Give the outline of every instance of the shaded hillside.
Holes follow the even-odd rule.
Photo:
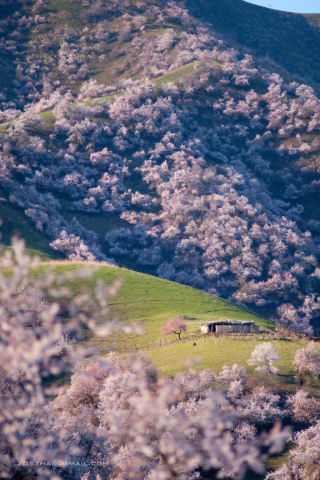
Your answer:
[[[228,36],[244,48],[248,48],[250,52],[257,57],[267,57],[262,60],[267,65],[270,60],[269,66],[276,67],[272,62],[276,63],[291,74],[300,77],[300,81],[320,83],[320,32],[319,27],[320,15],[304,15],[284,12],[253,5],[241,0],[213,0],[209,1],[205,0],[196,1],[187,0],[186,5],[196,17],[211,24],[215,30]]]
[[[24,214],[23,210],[16,208],[9,204],[0,200],[0,234],[1,232],[0,242],[4,250],[11,249],[11,241],[13,236],[21,238],[25,241],[26,253],[32,257],[36,255],[40,257],[42,261],[51,260],[57,260],[62,258],[62,256],[56,252],[52,251],[48,245],[48,241],[46,237],[34,229],[33,223]],[[1,250],[0,255],[3,253]]]

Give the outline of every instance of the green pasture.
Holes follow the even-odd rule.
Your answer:
[[[251,389],[255,386],[265,386],[278,393],[292,393],[296,391],[297,386],[294,382],[294,367],[292,363],[296,350],[306,347],[306,342],[301,341],[279,340],[270,340],[274,347],[281,355],[281,360],[276,366],[280,369],[277,375],[258,374],[254,371],[255,367],[248,366],[247,361],[255,347],[268,339],[239,339],[224,337],[203,336],[187,342],[178,342],[159,348],[152,349],[148,353],[156,366],[166,375],[172,376],[184,369],[188,368],[188,360],[193,357],[198,363],[193,368],[198,371],[204,368],[208,368],[218,373],[224,364],[231,366],[236,363],[246,368],[250,378],[248,383]],[[307,387],[313,395],[320,397],[320,385],[319,381],[309,379],[311,384]],[[195,341],[196,347],[192,346]]]
[[[161,341],[171,341],[172,337],[165,337],[160,333],[159,328],[166,323],[168,319],[177,316],[186,316],[187,332],[182,334],[182,338],[194,334],[200,334],[199,324],[205,321],[217,319],[252,320],[259,324],[264,331],[271,331],[275,328],[273,322],[257,314],[224,299],[206,293],[194,288],[135,271],[109,266],[98,266],[91,278],[72,280],[67,283],[73,295],[79,293],[84,286],[93,293],[97,280],[101,280],[107,285],[113,284],[115,280],[119,279],[123,282],[116,295],[110,299],[108,320],[116,317],[120,322],[139,325],[144,332],[140,335],[127,335],[120,333],[115,333],[106,339],[95,337],[91,331],[87,330],[84,343],[99,344],[101,354],[108,352],[111,344],[120,352],[124,352],[130,349],[149,349]],[[82,266],[74,263],[53,263],[53,268],[56,274],[62,274],[68,272],[73,272]],[[37,272],[39,273],[47,266],[43,265]],[[64,311],[64,304],[61,309]]]
[[[305,346],[307,342],[287,340],[270,340],[281,356],[278,375],[262,375],[254,373],[254,368],[246,365],[252,351],[259,342],[268,341],[274,329],[273,322],[226,300],[180,284],[141,273],[110,266],[102,266],[88,279],[73,280],[67,283],[73,294],[79,293],[84,285],[90,292],[94,290],[97,280],[103,280],[106,285],[111,285],[117,279],[121,278],[123,282],[116,295],[109,300],[109,313],[107,320],[116,317],[120,322],[138,325],[144,330],[141,335],[129,335],[117,332],[106,338],[99,338],[87,329],[82,344],[98,346],[100,355],[107,355],[110,350],[115,350],[122,354],[135,350],[145,350],[163,374],[171,376],[186,368],[190,359],[196,359],[195,370],[209,368],[216,372],[220,371],[223,365],[232,365],[236,363],[245,367],[250,375],[249,386],[265,385],[280,393],[294,392],[297,388],[294,382],[294,369],[292,363],[296,350]],[[205,321],[228,318],[235,320],[254,320],[265,333],[264,337],[248,338],[242,337],[236,338],[207,336],[200,336],[199,324]],[[163,336],[158,329],[174,316],[186,316],[187,331],[181,334],[181,341],[174,335]],[[53,263],[53,269],[58,274],[74,271],[82,265],[71,263]],[[309,388],[313,395],[319,396],[318,381],[310,380]],[[47,267],[43,264],[37,272]]]
[[[191,287],[134,271],[108,266],[102,266],[90,279],[82,280],[73,280],[69,285],[74,293],[79,293],[84,281],[88,290],[93,291],[97,280],[103,280],[106,285],[110,285],[118,278],[123,279],[123,284],[116,295],[110,299],[110,316],[116,316],[122,321],[128,323],[138,323],[147,330],[155,341],[158,337],[158,333],[151,335],[162,323],[172,316],[183,315],[191,318],[195,321],[200,322],[215,318],[226,318],[242,320],[254,320],[264,328],[273,329],[275,325],[271,321],[226,300],[203,292]],[[57,274],[75,270],[81,266],[74,263],[55,264],[54,269]],[[150,327],[150,322],[156,326]]]

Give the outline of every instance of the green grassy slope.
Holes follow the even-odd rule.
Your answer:
[[[82,344],[99,345],[100,355],[106,355],[111,348],[123,354],[132,349],[145,350],[159,369],[166,375],[173,375],[186,367],[186,360],[195,357],[202,361],[194,369],[212,368],[217,373],[224,364],[231,365],[237,363],[247,368],[251,378],[250,388],[256,385],[266,385],[279,393],[294,392],[296,387],[292,362],[297,349],[305,346],[305,342],[272,340],[275,347],[281,354],[280,369],[279,375],[266,376],[254,373],[254,368],[247,365],[247,361],[258,342],[269,340],[268,338],[240,339],[227,337],[197,336],[193,338],[191,334],[199,335],[199,323],[215,319],[254,320],[265,331],[271,331],[275,328],[273,322],[226,300],[205,293],[187,286],[136,272],[109,266],[102,266],[90,279],[71,281],[69,286],[74,294],[78,294],[84,285],[92,292],[98,279],[102,279],[107,286],[120,277],[124,282],[116,295],[110,299],[109,306],[110,310],[109,317],[117,317],[121,322],[141,325],[144,332],[141,336],[116,333],[105,339],[96,337],[88,330]],[[181,335],[182,341],[173,341],[173,335],[163,336],[158,329],[170,318],[179,315],[187,316],[187,331]],[[82,265],[71,263],[56,263],[53,268],[57,274],[74,271]],[[313,395],[320,396],[319,381],[312,381],[308,387]],[[39,270],[46,268],[44,264]],[[194,340],[197,345],[192,347]]]
[[[159,338],[158,327],[173,316],[182,315],[194,318],[193,323],[218,318],[226,318],[242,320],[254,320],[264,328],[273,329],[274,323],[260,316],[226,300],[203,292],[188,286],[133,271],[113,267],[103,266],[88,280],[71,281],[70,287],[74,293],[80,292],[81,286],[85,283],[89,290],[93,291],[97,280],[102,279],[106,285],[111,284],[118,278],[123,279],[123,285],[115,296],[110,300],[110,316],[116,316],[124,322],[138,323],[144,327],[148,336],[148,341]],[[54,268],[55,272],[60,274],[67,271],[73,271],[81,266],[74,263],[58,263]]]
[[[136,345],[136,348],[146,348],[157,344],[161,338],[164,343],[164,336],[159,332],[159,327],[165,324],[170,317],[177,316],[183,316],[188,317],[187,324],[187,331],[185,336],[191,333],[199,333],[199,323],[215,319],[252,320],[259,324],[263,330],[274,330],[273,322],[226,300],[203,292],[191,287],[137,272],[110,266],[103,266],[89,279],[72,281],[69,286],[74,294],[80,293],[83,284],[92,292],[98,279],[102,279],[105,284],[109,285],[119,278],[123,279],[123,284],[115,297],[111,298],[109,306],[109,318],[116,317],[122,322],[137,324],[143,328],[144,333],[140,335],[124,335],[120,333],[113,334],[111,339],[97,339],[91,332],[87,332],[85,341],[94,344],[99,343],[102,353],[107,352],[111,342],[119,351],[124,351]],[[77,269],[79,265],[72,263],[64,263],[54,265],[54,271],[58,274]]]

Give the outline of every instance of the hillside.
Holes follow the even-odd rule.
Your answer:
[[[254,5],[241,0],[208,1],[204,0],[198,2],[187,0],[186,5],[195,16],[205,22],[210,22],[214,29],[226,36],[230,42],[234,42],[252,54],[266,68],[281,74],[287,81],[290,75],[298,76],[295,78],[302,83],[312,83],[319,84],[320,80],[319,71],[320,59],[320,14],[298,14],[279,11]]]
[[[117,279],[122,279],[123,283],[117,294],[109,300],[109,319],[116,318],[122,323],[138,325],[144,330],[140,335],[130,335],[116,332],[106,338],[99,338],[86,329],[86,336],[80,344],[99,346],[99,355],[107,355],[111,349],[123,354],[137,350],[146,351],[154,363],[164,374],[172,376],[186,368],[186,362],[192,358],[197,358],[201,362],[193,367],[198,371],[209,368],[217,372],[225,365],[231,366],[235,363],[245,367],[250,375],[252,383],[256,385],[267,385],[274,391],[281,393],[295,392],[296,388],[292,363],[296,350],[305,346],[304,341],[286,341],[272,340],[273,344],[282,357],[279,366],[282,375],[269,378],[254,372],[254,368],[246,365],[251,352],[264,339],[258,336],[256,339],[199,337],[199,323],[217,319],[252,320],[259,325],[261,331],[274,332],[274,323],[235,304],[184,285],[136,272],[103,265],[88,279],[72,281],[67,284],[75,296],[84,286],[92,293],[98,280],[102,280],[107,285],[111,285]],[[158,329],[174,316],[186,316],[187,331],[182,334],[180,343],[174,335],[163,336]],[[84,265],[74,263],[53,263],[52,266],[55,273],[59,275],[73,272]],[[307,389],[318,398],[317,381],[312,381]],[[57,383],[64,383],[66,378],[64,374]],[[36,273],[40,273],[47,266],[43,265]],[[191,346],[196,341],[196,347]]]
[[[319,197],[320,173],[320,103],[317,96],[319,31],[316,17],[287,14],[257,7],[237,0],[199,4],[148,2],[119,3],[78,0],[6,3],[5,17],[0,21],[2,51],[6,57],[0,79],[2,83],[0,122],[1,173],[0,192],[6,244],[13,230],[26,237],[28,248],[43,252],[43,258],[50,256],[49,251],[73,260],[102,260],[199,289],[244,305],[299,331],[309,333],[318,325],[320,308],[318,293],[320,288],[319,249],[320,218]],[[281,42],[276,38],[275,31],[284,36]],[[14,68],[15,80],[9,80]]]
[[[187,286],[141,273],[109,266],[102,266],[90,279],[73,281],[70,286],[74,295],[79,293],[83,284],[92,292],[98,279],[102,279],[105,284],[110,285],[118,278],[123,279],[123,284],[119,291],[109,302],[109,318],[116,317],[122,322],[136,323],[142,326],[145,332],[142,336],[136,338],[137,346],[144,346],[149,343],[159,340],[161,336],[158,328],[170,318],[176,316],[185,316],[189,318],[192,331],[199,331],[199,323],[215,319],[254,320],[263,329],[274,330],[274,323],[229,301]],[[82,266],[75,263],[53,263],[54,271],[58,274],[74,271]]]

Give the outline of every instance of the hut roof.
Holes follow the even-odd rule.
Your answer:
[[[199,326],[215,324],[216,325],[252,325],[256,322],[252,321],[244,321],[232,320],[229,319],[225,320],[215,320],[207,322],[201,323]]]

